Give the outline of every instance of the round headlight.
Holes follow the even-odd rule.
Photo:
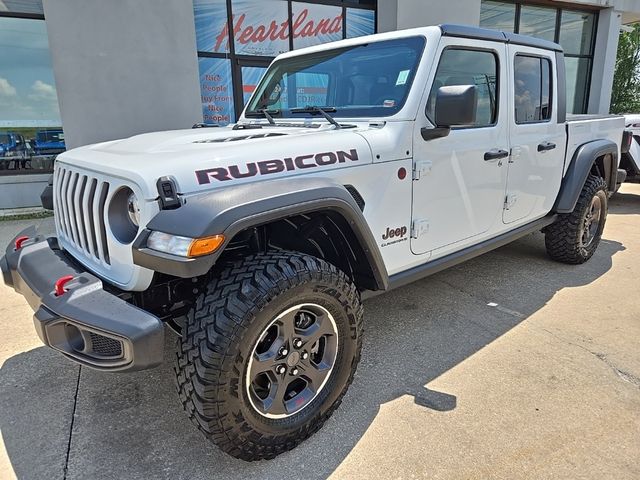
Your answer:
[[[123,187],[114,194],[110,202],[108,209],[108,219],[111,232],[117,240],[124,244],[130,244],[138,233],[140,221],[140,208],[138,199],[132,190],[128,187]]]
[[[140,209],[137,197],[136,197],[135,193],[131,192],[127,200],[127,209],[129,218],[132,223],[137,227],[139,226],[140,222]]]

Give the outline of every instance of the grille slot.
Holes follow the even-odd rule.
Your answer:
[[[122,354],[122,342],[112,338],[97,334],[93,332],[88,332],[91,340],[91,351],[95,354],[104,357],[120,357]]]
[[[54,178],[54,206],[58,231],[65,237],[66,241],[99,263],[110,265],[109,250],[104,219],[106,201],[110,187],[109,183],[79,172],[75,172],[63,166],[57,166]]]

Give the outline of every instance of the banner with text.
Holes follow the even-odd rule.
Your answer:
[[[233,0],[232,5],[235,54],[263,56],[275,56],[289,50],[289,31],[287,2],[280,0]]]
[[[224,59],[210,58],[200,57],[199,62],[201,91],[203,110],[203,119],[205,123],[218,124],[226,124],[235,121],[235,117],[233,97],[233,91],[231,79],[231,65],[230,60]]]
[[[228,53],[229,49],[226,0],[193,0],[196,35],[197,47],[197,51],[207,52]]]
[[[343,38],[342,20],[342,7],[325,5],[294,2],[292,4],[292,20],[293,40],[294,48],[301,48],[320,44],[340,40]]]

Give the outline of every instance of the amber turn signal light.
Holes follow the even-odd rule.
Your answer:
[[[190,245],[188,252],[188,257],[196,257],[212,253],[216,250],[223,244],[224,240],[224,235],[216,235],[208,237],[193,240]]]

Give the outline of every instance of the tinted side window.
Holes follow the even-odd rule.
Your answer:
[[[496,56],[493,52],[480,50],[470,50],[458,48],[451,48],[443,51],[427,104],[427,115],[433,123],[435,119],[435,107],[437,91],[441,86],[468,85],[475,85],[477,89],[477,107],[476,120],[471,126],[480,127],[492,125],[496,122],[498,110],[496,97],[498,82],[498,64]]]
[[[522,55],[516,55],[514,65],[514,75],[515,119],[517,124],[546,121],[551,118],[551,64],[549,59]]]

